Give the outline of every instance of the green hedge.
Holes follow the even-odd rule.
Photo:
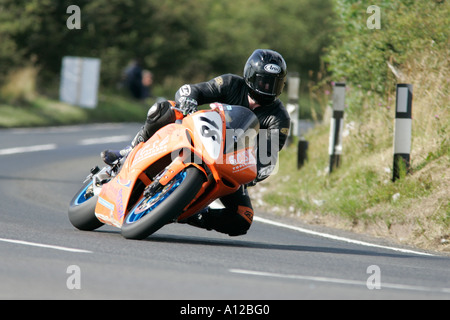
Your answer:
[[[384,93],[387,88],[392,88],[397,80],[389,66],[388,62],[394,69],[400,68],[409,60],[426,48],[438,51],[444,50],[449,47],[450,14],[448,1],[442,0],[388,0],[378,1],[362,0],[358,1],[350,0],[333,0],[337,17],[333,43],[328,49],[325,59],[328,65],[328,69],[332,74],[335,81],[343,81],[366,90]],[[381,29],[369,29],[366,22],[373,14],[367,12],[367,8],[375,3],[380,9],[380,15]]]

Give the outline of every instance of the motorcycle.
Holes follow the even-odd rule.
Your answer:
[[[69,219],[73,226],[81,230],[92,231],[106,224],[119,228],[126,239],[145,239],[168,223],[182,222],[223,196],[233,193],[256,178],[257,173],[256,156],[256,141],[259,130],[259,121],[252,111],[242,106],[214,103],[210,105],[211,109],[198,111],[186,116],[171,102],[177,117],[175,123],[164,126],[145,142],[141,142],[131,151],[129,155],[111,166],[93,168],[81,188],[71,200],[68,211]]]

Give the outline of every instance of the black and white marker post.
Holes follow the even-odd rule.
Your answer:
[[[297,72],[292,72],[288,74],[287,90],[288,92],[288,103],[286,107],[290,115],[291,119],[291,127],[289,139],[293,140],[293,136],[298,136],[297,169],[300,169],[304,164],[307,159],[307,155],[308,143],[303,137],[301,133],[299,114],[299,94],[300,82],[301,80]]]
[[[340,159],[342,152],[342,134],[344,113],[345,99],[345,95],[346,83],[335,83],[333,90],[333,113],[330,125],[329,152],[330,157],[329,172],[330,174],[333,170],[333,168],[339,167],[341,159]]]
[[[287,85],[288,101],[286,108],[291,118],[291,123],[290,136],[291,140],[294,136],[299,136],[299,131],[300,133],[299,126],[299,96],[300,78],[297,72],[290,72],[288,75]]]
[[[394,133],[394,146],[393,169],[393,182],[400,178],[401,163],[405,165],[406,172],[408,172],[410,167],[411,136],[412,122],[412,84],[397,84],[396,93],[396,109]]]

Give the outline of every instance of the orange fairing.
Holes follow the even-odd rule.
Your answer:
[[[184,118],[181,124],[177,123],[167,125],[154,134],[147,142],[141,143],[131,151],[117,176],[103,186],[99,195],[95,211],[97,218],[104,223],[120,227],[128,213],[142,195],[146,186],[159,184],[165,186],[175,177],[188,166],[194,166],[204,173],[206,180],[192,201],[178,216],[178,220],[182,220],[197,212],[217,199],[234,192],[242,185],[253,181],[257,174],[256,158],[255,154],[256,146],[256,137],[259,131],[259,123],[257,118],[249,109],[242,107],[216,104],[214,110],[199,111]],[[241,207],[240,213],[249,221],[252,215],[251,211]],[[166,201],[178,201],[175,199]]]
[[[219,164],[222,176],[230,181],[239,186],[245,184],[249,183],[255,179],[257,175],[255,150],[252,148],[246,148],[230,153],[224,155],[223,164]]]
[[[164,184],[172,178],[176,174],[187,166],[179,156],[181,150],[185,148],[190,149],[192,147],[187,135],[185,127],[179,124],[170,124],[160,130],[145,143],[141,143],[132,150],[122,168],[119,175],[103,186],[95,211],[97,218],[102,222],[120,227],[126,214],[129,200],[134,187],[138,179],[146,185],[150,184],[151,180],[145,173],[146,169],[160,159],[166,156],[171,157],[178,161],[173,162],[173,169],[167,171],[167,175],[161,178],[160,182]]]

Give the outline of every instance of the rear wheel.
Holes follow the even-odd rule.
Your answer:
[[[204,181],[204,173],[195,167],[188,167],[175,176],[168,184],[153,194],[140,200],[130,212],[125,219],[122,226],[122,235],[128,239],[143,239],[155,232],[167,223],[178,217],[186,206],[194,199],[201,187]]]
[[[99,221],[95,215],[95,209],[98,197],[98,195],[94,195],[92,189],[92,179],[84,184],[82,188],[78,191],[70,203],[68,213],[69,219],[73,226],[80,230],[91,231],[96,229],[103,225],[103,223]]]

